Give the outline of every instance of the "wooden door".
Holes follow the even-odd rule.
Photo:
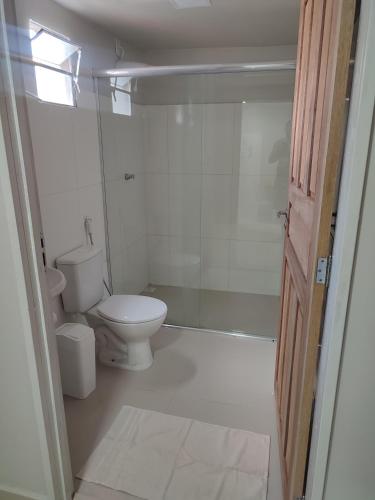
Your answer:
[[[288,201],[288,220],[286,226],[283,267],[281,316],[276,367],[275,386],[278,413],[280,453],[282,463],[285,500],[293,500],[303,496],[316,378],[318,351],[326,285],[316,283],[317,257],[327,257],[330,251],[330,228],[345,120],[345,103],[355,7],[355,0],[302,0],[301,5],[291,150],[291,162]]]

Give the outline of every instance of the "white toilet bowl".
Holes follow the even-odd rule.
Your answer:
[[[107,342],[101,346],[99,353],[99,359],[104,364],[130,370],[144,370],[152,365],[153,359],[150,343],[151,336],[157,332],[165,320],[167,313],[167,307],[165,303],[157,299],[149,297],[133,295],[113,295],[103,302],[97,307],[97,313],[109,330],[101,332]]]
[[[64,308],[67,313],[83,314],[84,318],[95,331],[99,360],[105,364],[131,370],[142,370],[147,368],[152,364],[153,358],[150,346],[150,337],[157,332],[167,316],[167,307],[165,303],[155,298],[137,295],[114,295],[103,301],[103,254],[101,248],[89,247],[80,247],[56,259],[57,266],[66,278],[66,286],[62,292]]]

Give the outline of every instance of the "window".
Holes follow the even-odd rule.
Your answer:
[[[43,101],[72,106],[76,106],[76,95],[79,90],[78,83],[78,78],[81,52],[81,48],[71,43],[68,39],[41,26],[31,20],[29,28],[31,45],[32,57],[35,64],[35,74],[36,94],[39,99]]]
[[[112,111],[116,114],[120,114],[128,116],[132,115],[131,88],[131,78],[125,77],[111,77],[110,80],[112,100]]]

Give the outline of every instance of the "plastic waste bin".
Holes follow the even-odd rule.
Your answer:
[[[89,394],[95,390],[96,386],[95,344],[95,337],[93,329],[83,324],[65,323],[56,330],[62,386],[63,394],[80,399],[86,398]]]

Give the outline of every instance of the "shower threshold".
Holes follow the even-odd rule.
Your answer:
[[[268,342],[272,342],[272,343],[276,342],[276,338],[272,337],[265,336],[261,336],[256,334],[245,332],[232,331],[218,330],[206,328],[201,328],[185,326],[175,325],[165,323],[161,326],[168,328],[189,331],[193,333],[213,333],[221,335],[236,337],[241,338],[246,338],[254,340],[258,340]]]
[[[141,294],[164,300],[168,307],[168,315],[165,322],[166,326],[182,328],[192,330],[203,330],[240,337],[248,337],[271,340],[275,340],[277,333],[277,324],[279,312],[279,296],[192,288],[163,285],[157,285],[150,283]]]

